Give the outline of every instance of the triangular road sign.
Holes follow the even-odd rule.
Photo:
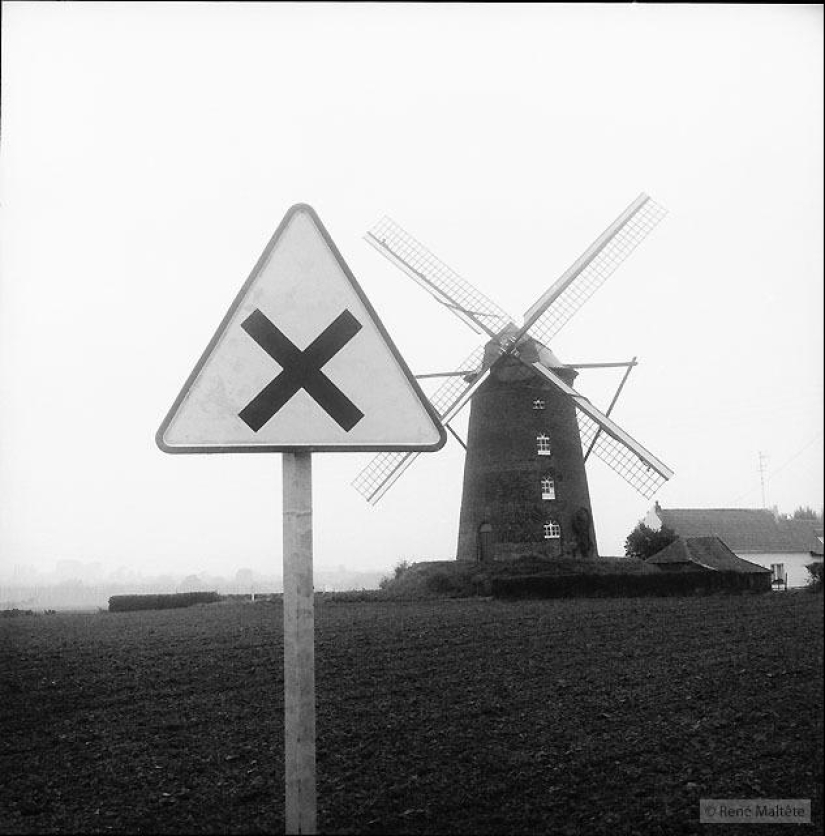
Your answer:
[[[168,453],[437,450],[445,443],[446,435],[437,414],[421,390],[314,210],[300,203],[288,211],[194,369],[155,436],[159,447]]]

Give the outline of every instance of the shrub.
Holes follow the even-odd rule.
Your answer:
[[[442,571],[432,573],[426,580],[426,587],[429,592],[440,594],[450,594],[459,591],[460,585],[449,573]]]
[[[490,577],[484,574],[471,576],[470,583],[471,594],[474,596],[488,596],[491,592],[491,582]]]
[[[337,591],[316,593],[316,601],[328,603],[357,603],[381,601],[387,600],[387,598],[380,590],[372,589],[362,589],[360,590]]]
[[[816,561],[806,565],[809,576],[806,587],[809,591],[816,592],[823,592],[823,561]]]
[[[540,575],[499,578],[492,578],[491,587],[493,596],[503,598],[611,597],[657,596],[707,594],[720,592],[737,593],[749,591],[770,592],[768,576],[743,575],[735,572],[718,572],[692,571],[678,573],[630,574],[620,575],[616,574]]]
[[[384,576],[379,582],[379,589],[384,590],[394,581],[399,579],[410,569],[410,564],[405,558],[394,567],[392,577]]]
[[[109,598],[109,612],[119,612],[176,608],[187,607],[198,604],[207,603],[213,603],[219,601],[220,597],[216,591],[207,592],[193,592],[170,594],[124,595],[114,595]]]

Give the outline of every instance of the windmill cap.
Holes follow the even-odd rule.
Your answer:
[[[527,337],[518,344],[518,350],[521,357],[529,362],[539,362],[547,368],[566,368],[565,364],[560,361],[556,356],[548,347],[531,337]]]
[[[521,358],[529,363],[538,362],[548,368],[562,369],[567,368],[556,356],[551,350],[541,343],[530,337],[526,337],[519,342],[518,351]],[[489,365],[496,360],[503,350],[498,339],[489,341],[485,349],[484,366]]]
[[[549,368],[564,368],[565,366],[548,347],[534,340],[531,340],[532,346],[536,351],[538,360],[545,366]]]

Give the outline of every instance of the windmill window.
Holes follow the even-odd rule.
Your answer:
[[[542,495],[542,500],[553,500],[556,498],[555,491],[555,485],[554,480],[548,478],[544,478],[541,483]]]
[[[545,401],[542,399],[535,399],[533,402],[533,410],[545,410]]]
[[[550,455],[551,451],[550,446],[550,440],[549,436],[540,433],[537,437],[537,453],[540,455]]]
[[[544,525],[544,539],[560,539],[560,525],[557,523],[552,521]]]

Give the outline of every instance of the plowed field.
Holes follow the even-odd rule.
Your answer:
[[[319,603],[316,610],[319,829],[327,833],[729,834],[728,829],[698,824],[699,798],[812,798],[816,833],[822,829],[823,596],[792,593],[736,597],[505,602],[474,600],[403,603]],[[0,769],[0,833],[283,833],[282,618],[280,605],[233,603],[154,612],[24,616],[0,622]]]

